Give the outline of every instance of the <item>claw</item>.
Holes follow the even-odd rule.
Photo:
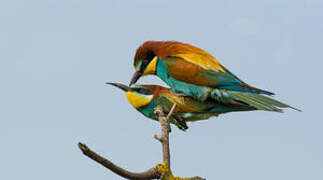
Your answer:
[[[176,124],[178,128],[184,131],[188,129],[187,123],[186,122],[184,118],[179,115],[173,114],[173,118],[174,118],[177,124]]]

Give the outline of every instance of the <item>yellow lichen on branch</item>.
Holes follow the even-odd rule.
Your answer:
[[[169,170],[166,162],[158,164],[154,167],[156,168],[160,175],[160,180],[203,180],[203,178],[198,177],[188,178],[174,177],[171,171]]]

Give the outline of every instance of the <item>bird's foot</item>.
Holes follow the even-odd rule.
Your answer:
[[[173,115],[174,118],[176,122],[176,126],[180,129],[184,131],[188,129],[187,123],[186,123],[185,119],[178,115]]]

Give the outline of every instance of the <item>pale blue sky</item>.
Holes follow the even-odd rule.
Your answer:
[[[323,96],[322,74],[323,44],[323,0],[294,1],[289,0],[243,1],[229,1],[151,0],[134,0],[130,1],[114,0],[20,0],[2,1],[0,3],[0,124],[0,180],[41,180],[74,179],[119,180],[119,177],[82,155],[77,146],[77,141],[82,141],[90,147],[123,167],[135,171],[143,171],[162,161],[160,144],[152,136],[160,131],[159,124],[144,117],[132,108],[121,91],[103,84],[108,81],[128,83],[133,73],[132,61],[136,48],[146,40],[176,40],[193,44],[207,50],[218,58],[226,67],[248,83],[257,87],[270,90],[276,93],[276,98],[304,110],[300,113],[292,110],[286,110],[285,113],[255,112],[226,114],[206,121],[189,124],[190,129],[185,133],[174,128],[171,137],[172,168],[175,175],[182,176],[193,176],[198,175],[208,179],[235,180],[305,180],[323,179],[323,121],[321,112]],[[164,84],[155,77],[148,77],[140,80],[141,83]]]

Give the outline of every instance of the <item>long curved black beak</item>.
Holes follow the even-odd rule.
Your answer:
[[[113,83],[107,82],[106,84],[112,85],[121,89],[126,92],[130,91],[132,89],[130,87],[123,84],[117,83]]]
[[[138,81],[139,78],[141,77],[142,73],[138,71],[136,71],[133,76],[129,85],[130,86]]]

